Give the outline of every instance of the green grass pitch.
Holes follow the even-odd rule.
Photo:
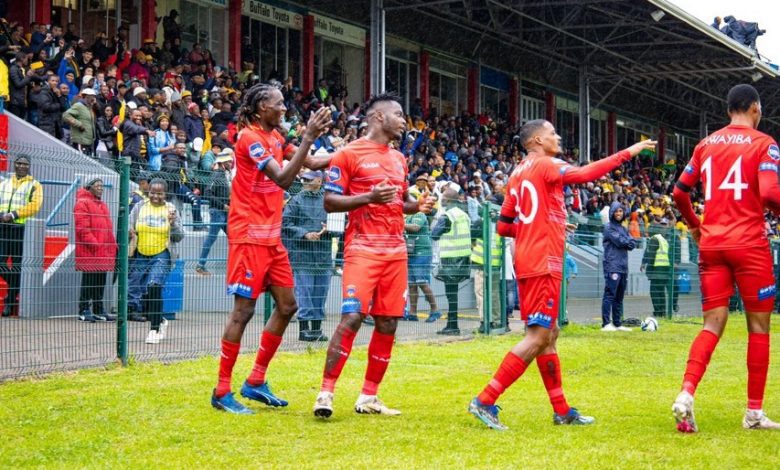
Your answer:
[[[366,358],[366,347],[356,348],[336,389],[335,414],[328,422],[315,419],[310,411],[319,385],[325,350],[279,354],[268,371],[274,390],[292,403],[287,409],[268,409],[258,404],[249,404],[259,412],[253,416],[235,416],[213,410],[208,403],[216,377],[216,357],[166,365],[155,363],[80,372],[0,384],[0,468],[39,467],[76,468],[339,468],[778,468],[780,464],[780,432],[742,430],[741,421],[746,401],[745,318],[735,314],[699,389],[696,406],[699,435],[680,435],[675,429],[669,408],[678,391],[690,343],[700,327],[694,323],[662,322],[659,332],[603,333],[595,327],[567,326],[558,341],[568,402],[598,420],[592,427],[553,427],[550,406],[535,364],[500,400],[502,421],[511,428],[505,433],[490,431],[465,411],[469,400],[484,386],[510,346],[521,338],[518,334],[439,344],[398,344],[380,395],[387,404],[404,412],[398,417],[356,415],[352,408],[362,382]],[[773,350],[765,406],[768,416],[780,421],[780,334],[773,333]],[[253,355],[242,356],[235,367],[234,390],[251,368]],[[780,330],[780,321],[774,320],[774,331]]]

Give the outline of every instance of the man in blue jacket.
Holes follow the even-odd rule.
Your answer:
[[[605,287],[602,305],[602,331],[631,331],[630,328],[622,326],[623,300],[627,284],[628,264],[628,251],[636,248],[636,243],[629,235],[627,230],[622,224],[625,217],[625,210],[621,203],[613,202],[610,207],[609,214],[609,223],[605,225],[603,233],[603,245],[604,253],[603,264],[605,279]]]

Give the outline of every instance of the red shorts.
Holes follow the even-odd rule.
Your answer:
[[[407,282],[408,268],[406,259],[385,261],[359,257],[352,257],[344,261],[342,284],[342,314],[359,313],[367,315],[397,317],[402,317],[407,303],[408,286]]]
[[[548,275],[517,279],[520,299],[520,307],[521,317],[527,326],[541,326],[548,329],[554,328],[557,322],[561,287],[561,279]]]
[[[701,283],[702,301],[703,310],[707,311],[719,307],[726,307],[729,303],[729,298],[733,295],[735,281],[746,310],[752,312],[769,312],[773,311],[776,289],[772,256],[768,247],[705,251],[700,251],[699,260],[699,271]]]
[[[270,246],[242,243],[229,244],[227,271],[227,295],[236,295],[251,299],[255,299],[270,286],[294,288],[294,281],[287,251],[283,245]]]

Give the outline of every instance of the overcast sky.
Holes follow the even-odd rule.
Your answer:
[[[715,16],[723,17],[732,15],[741,20],[758,22],[761,29],[766,29],[768,33],[759,37],[757,43],[758,50],[761,55],[770,59],[774,63],[780,63],[780,1],[774,0],[743,0],[739,1],[729,0],[671,0],[671,1],[708,24],[710,24]]]

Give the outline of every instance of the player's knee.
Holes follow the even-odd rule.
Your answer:
[[[232,322],[240,324],[245,324],[249,322],[254,315],[254,306],[240,306],[236,305],[231,314],[230,319]]]
[[[294,315],[298,310],[298,306],[296,300],[291,300],[277,306],[278,310],[281,315],[290,317]]]

